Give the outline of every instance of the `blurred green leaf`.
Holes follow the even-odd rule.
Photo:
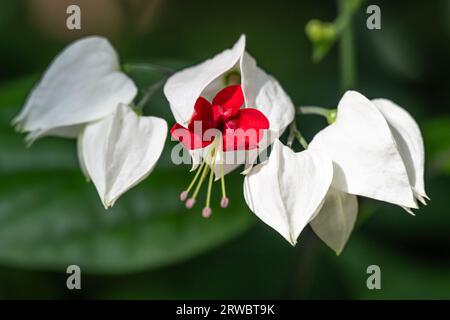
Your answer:
[[[436,118],[429,120],[423,125],[424,137],[427,154],[431,162],[431,166],[433,169],[450,175],[450,116],[443,116],[445,117]]]
[[[390,246],[385,246],[376,243],[376,239],[362,236],[356,236],[349,247],[350,250],[339,259],[328,260],[329,264],[335,264],[335,267],[340,273],[347,289],[351,293],[350,297],[356,297],[360,299],[446,299],[450,298],[449,284],[450,282],[450,269],[440,260],[435,261],[426,259],[416,259],[404,252],[394,249]],[[368,276],[367,267],[371,265],[379,265],[381,272],[381,290],[368,290],[366,283]]]
[[[147,180],[131,190],[119,200],[115,207],[107,211],[103,209],[93,185],[86,183],[77,165],[75,141],[45,138],[26,150],[20,134],[14,132],[8,123],[19,110],[34,80],[26,79],[0,87],[0,263],[30,269],[44,269],[64,271],[69,264],[78,264],[84,272],[99,273],[122,273],[158,267],[177,262],[213,248],[240,234],[248,228],[254,220],[242,200],[242,177],[237,174],[231,175],[227,182],[230,187],[230,206],[225,210],[215,210],[210,219],[203,219],[199,208],[188,211],[178,199],[179,193],[189,181],[188,168],[176,167],[170,163],[170,149],[168,145],[159,165]]]

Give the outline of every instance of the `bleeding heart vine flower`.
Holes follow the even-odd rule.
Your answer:
[[[209,202],[214,173],[217,179],[221,178],[222,192],[221,206],[226,207],[229,201],[226,196],[224,175],[245,163],[247,171],[256,160],[259,152],[268,147],[272,141],[279,137],[294,118],[295,112],[294,107],[289,97],[284,91],[278,81],[258,67],[255,61],[245,50],[245,37],[241,36],[233,47],[198,65],[183,70],[170,77],[165,85],[164,90],[176,122],[171,131],[172,137],[180,141],[190,152],[197,172],[191,184],[180,196],[182,201],[187,200],[186,204],[189,209],[194,205],[198,192],[210,168],[207,199],[203,214],[206,218],[212,213]]]
[[[29,132],[26,138],[27,143],[32,143],[35,139],[45,136],[77,137],[84,124],[100,119],[114,112],[120,103],[130,103],[136,95],[137,89],[133,81],[121,72],[117,54],[109,42],[104,38],[93,36],[76,41],[64,49],[55,59],[49,67],[42,78],[30,94],[21,112],[13,121],[17,129],[23,132]]]
[[[167,125],[165,120],[157,117],[145,116],[139,116],[129,105],[121,104],[115,112],[101,120],[87,125],[80,136],[78,142],[78,148],[80,163],[85,173],[93,182],[105,208],[112,206],[121,195],[147,177],[153,169],[163,150],[167,132]]]
[[[63,52],[59,54],[31,93],[22,111],[13,121],[20,130],[30,132],[25,140],[31,142],[40,137],[51,135],[72,138],[78,137],[78,152],[80,165],[84,173],[94,184],[105,208],[112,206],[118,197],[148,176],[162,152],[167,133],[167,124],[162,118],[139,116],[129,105],[136,96],[137,90],[133,81],[121,72],[117,55],[114,49],[106,39],[99,37],[88,37],[77,41],[67,47]]]
[[[356,194],[400,205],[410,212],[410,208],[417,208],[415,198],[425,204],[426,195],[423,182],[424,158],[423,143],[419,128],[414,120],[405,110],[386,99],[369,100],[357,92],[348,91],[339,103],[337,113],[323,111],[323,115],[335,122],[318,133],[305,151],[296,153],[278,141],[274,143],[269,160],[254,167],[246,177],[244,183],[244,195],[249,208],[262,220],[277,231],[294,246],[304,227],[309,223],[316,234],[329,246],[339,254],[344,247],[353,229],[356,220],[358,208]]]
[[[278,232],[294,246],[302,230],[309,224],[317,235],[328,245],[339,254],[347,242],[355,223],[357,214],[357,201],[355,196],[341,192],[331,186],[333,175],[333,163],[322,150],[311,150],[307,149],[301,152],[295,152],[277,140],[273,144],[271,155],[268,160],[254,167],[244,179],[244,194],[247,205],[260,219]]]
[[[334,173],[333,186],[337,189],[347,193],[363,196],[403,206],[409,213],[411,208],[418,208],[415,198],[425,204],[425,199],[429,199],[424,190],[424,153],[423,140],[418,126],[412,117],[403,109],[386,99],[376,99],[371,101],[356,91],[347,91],[338,105],[336,121],[316,135],[310,144],[309,149],[320,149],[327,153],[334,163]]]

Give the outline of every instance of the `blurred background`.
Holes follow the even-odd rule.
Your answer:
[[[307,228],[301,235],[297,247],[293,248],[274,231],[256,218],[245,205],[242,193],[242,177],[235,171],[228,180],[231,202],[228,210],[215,209],[210,220],[202,219],[200,212],[186,210],[177,197],[190,180],[187,166],[176,166],[170,162],[171,140],[153,175],[120,199],[113,209],[104,211],[92,184],[86,183],[77,163],[75,141],[50,138],[39,140],[30,148],[26,148],[21,135],[14,132],[9,123],[21,108],[29,91],[58,52],[71,41],[82,36],[96,34],[107,36],[116,48],[123,62],[150,62],[178,68],[202,61],[231,46],[242,32],[247,35],[247,49],[264,69],[277,77],[296,104],[335,107],[340,96],[338,49],[334,47],[321,63],[312,63],[312,47],[305,34],[305,25],[312,18],[330,21],[336,17],[336,3],[328,0],[282,1],[259,1],[107,0],[26,0],[0,1],[0,298],[80,298],[197,299],[228,298],[349,299],[450,298],[450,108],[450,2],[446,0],[425,1],[372,1],[364,3],[354,19],[357,66],[357,89],[370,98],[382,97],[392,99],[411,113],[422,128],[426,149],[426,190],[432,200],[413,217],[399,207],[361,198],[357,225],[343,253],[338,257]],[[174,120],[160,91],[148,104],[146,112],[165,117],[170,125]],[[82,272],[82,290],[69,291],[66,287],[66,267],[71,264],[80,265]],[[299,119],[299,126],[309,140],[325,123],[321,117],[305,116]],[[81,9],[82,30],[66,30],[66,7],[77,3]],[[370,4],[380,5],[382,30],[366,29],[366,7]],[[381,268],[381,290],[367,290],[367,267],[373,263]],[[153,74],[136,74],[136,80],[142,88],[155,80]]]

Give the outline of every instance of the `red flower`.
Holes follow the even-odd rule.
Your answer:
[[[216,134],[219,130],[222,135],[224,151],[237,150],[247,150],[256,148],[263,136],[264,130],[269,129],[269,122],[265,115],[258,110],[253,108],[241,108],[244,103],[244,97],[242,89],[240,85],[234,85],[223,88],[213,99],[212,104],[203,97],[199,97],[196,102],[194,108],[194,112],[190,120],[187,128],[177,123],[171,128],[171,135],[182,143],[188,150],[203,148],[211,144],[214,139],[213,131],[206,132],[211,129],[215,129]]]

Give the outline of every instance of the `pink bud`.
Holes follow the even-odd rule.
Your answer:
[[[227,208],[227,207],[229,203],[229,199],[227,197],[223,197],[221,200],[221,203],[220,204],[222,208]]]
[[[209,218],[212,212],[212,209],[208,207],[204,207],[206,208],[203,208],[202,212],[202,216],[205,218]]]
[[[187,199],[188,193],[187,191],[183,191],[180,195],[180,199],[181,201],[185,201]]]
[[[186,208],[190,209],[194,206],[195,202],[195,199],[191,198],[189,198],[188,200],[187,198],[186,204]]]

